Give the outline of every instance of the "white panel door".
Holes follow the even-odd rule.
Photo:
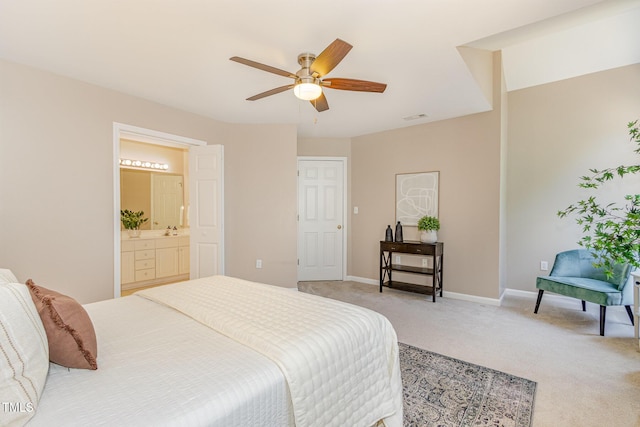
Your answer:
[[[191,147],[189,152],[190,206],[189,210],[190,234],[190,278],[192,279],[220,274],[224,274],[223,259],[223,212],[222,208],[223,196],[223,145],[208,145],[204,146]]]
[[[302,281],[315,280],[343,280],[343,251],[344,215],[343,209],[344,185],[344,162],[337,160],[298,160],[298,280]]]

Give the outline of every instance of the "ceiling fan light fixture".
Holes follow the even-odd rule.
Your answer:
[[[315,83],[303,82],[295,85],[293,89],[296,97],[300,99],[309,101],[314,100],[318,98],[322,95],[322,90],[321,86]]]
[[[298,57],[298,62],[301,67],[298,71],[294,73],[247,59],[235,56],[231,57],[230,60],[267,72],[294,79],[293,83],[272,89],[247,98],[247,101],[254,101],[292,89],[296,97],[302,100],[311,101],[311,105],[320,113],[329,109],[328,101],[323,93],[323,86],[332,89],[365,92],[375,92],[380,93],[384,92],[387,86],[386,84],[362,80],[345,78],[325,78],[343,59],[353,46],[340,39],[336,39],[318,55],[310,53],[301,53]]]

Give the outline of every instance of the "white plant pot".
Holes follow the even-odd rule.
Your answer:
[[[433,243],[437,242],[437,232],[434,230],[422,230],[421,233],[420,237],[420,241],[424,243]]]
[[[130,238],[139,238],[141,233],[141,230],[139,229],[127,229],[127,232]]]

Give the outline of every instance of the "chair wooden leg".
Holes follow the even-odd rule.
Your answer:
[[[585,312],[586,310],[586,304],[584,300],[582,300],[582,311]]]
[[[604,336],[605,324],[606,310],[606,306],[600,306],[600,335],[603,336]]]
[[[625,308],[629,317],[631,321],[631,324],[634,325],[634,318],[632,310],[630,305],[626,305]]]
[[[543,289],[540,289],[538,295],[537,300],[534,311],[534,314],[537,314],[539,307],[544,291]]]

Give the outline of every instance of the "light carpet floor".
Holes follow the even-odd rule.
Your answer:
[[[353,282],[299,282],[298,290],[363,306],[381,313],[391,321],[401,342],[431,351],[535,381],[537,385],[532,427],[580,426],[585,427],[640,427],[640,353],[637,340],[633,338],[633,328],[623,307],[612,307],[607,310],[606,337],[599,336],[599,307],[587,303],[587,313],[582,313],[579,301],[545,294],[538,314],[533,314],[536,294],[506,294],[500,307],[440,297],[435,304],[422,295],[385,288],[381,295],[377,286]]]

